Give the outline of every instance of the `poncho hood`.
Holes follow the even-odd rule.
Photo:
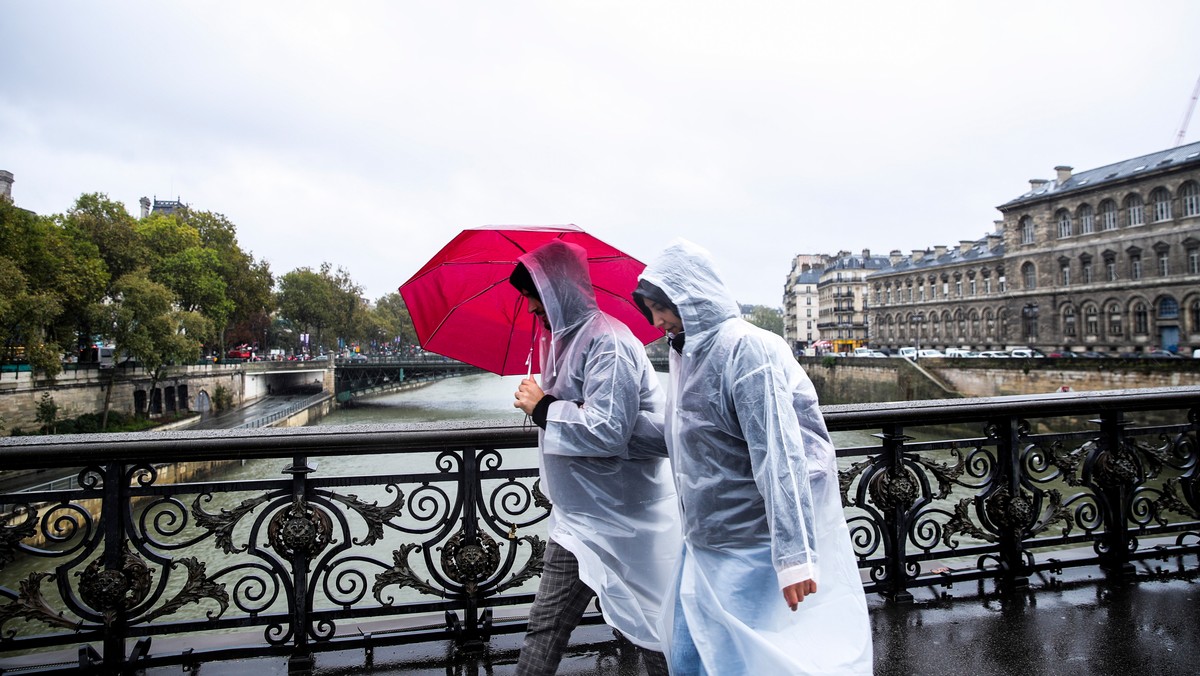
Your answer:
[[[645,269],[639,278],[659,287],[677,307],[689,342],[693,343],[705,333],[718,326],[729,319],[740,316],[740,310],[732,292],[723,281],[714,261],[705,249],[685,239],[677,238]]]
[[[555,240],[519,257],[518,261],[526,266],[537,288],[553,334],[557,337],[567,335],[599,312],[591,281],[586,251],[577,245]]]

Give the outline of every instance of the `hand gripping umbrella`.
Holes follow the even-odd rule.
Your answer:
[[[535,347],[536,318],[528,312],[525,300],[507,280],[520,256],[556,238],[580,246],[587,252],[590,274],[599,309],[624,322],[643,343],[650,343],[664,334],[649,324],[630,298],[644,264],[573,225],[556,226],[493,226],[463,230],[398,289],[410,313],[421,348],[503,375],[523,374],[538,370],[540,360]]]

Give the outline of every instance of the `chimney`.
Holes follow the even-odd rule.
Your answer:
[[[1069,166],[1063,166],[1062,165],[1054,167],[1057,174],[1057,184],[1061,186],[1067,182],[1071,177],[1073,168]]]
[[[1031,192],[1036,192],[1042,189],[1049,181],[1045,179],[1029,179],[1030,189]]]
[[[903,256],[900,250],[891,250],[889,254],[889,258],[891,265],[895,266],[896,265],[903,260]]]
[[[870,249],[864,248],[862,251],[862,256],[864,260],[864,262],[870,259]]]
[[[996,249],[999,245],[1003,243],[1003,235],[997,232],[995,233],[989,233],[987,236],[987,247],[989,251]]]
[[[960,254],[965,254],[971,250],[974,246],[976,242],[972,240],[960,240],[958,249]]]
[[[915,263],[920,261],[924,256],[926,250],[913,249],[911,255],[911,260]]]
[[[1004,220],[994,220],[994,233],[1002,235],[1004,230]]]
[[[7,199],[8,201],[12,201],[12,193],[11,189],[14,182],[14,175],[10,172],[6,170],[0,170],[0,198]]]
[[[935,245],[934,252],[935,258],[940,258],[946,253],[947,247],[944,245]]]
[[[139,202],[141,209],[141,218],[144,219],[148,217],[150,212],[151,203],[149,198],[144,196],[140,198]]]

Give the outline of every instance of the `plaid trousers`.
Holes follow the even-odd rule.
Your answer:
[[[579,577],[578,561],[570,551],[550,540],[545,551],[542,574],[535,600],[530,610],[528,627],[519,656],[516,672],[517,676],[549,676],[555,673],[574,629],[578,624],[595,594]],[[640,649],[649,674],[653,676],[667,676],[667,666],[663,653]]]

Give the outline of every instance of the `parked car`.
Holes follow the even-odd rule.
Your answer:
[[[1001,351],[984,351],[979,353],[980,358],[1011,358],[1011,355],[1009,353]]]
[[[1180,355],[1166,350],[1150,350],[1142,353],[1142,358],[1159,359],[1178,359],[1182,358]]]
[[[234,347],[227,352],[227,357],[235,359],[250,359],[253,355],[253,351],[247,346],[243,345],[243,346]]]
[[[1045,356],[1040,352],[1031,348],[1015,348],[1009,351],[1012,358],[1040,358]]]
[[[915,359],[917,356],[917,352],[916,348],[912,347],[901,347],[898,351],[894,356],[898,356],[904,358],[911,359]]]
[[[947,348],[945,351],[945,357],[968,358],[974,358],[979,356],[979,353],[971,350],[960,348]]]
[[[1047,354],[1047,357],[1054,358],[1077,358],[1082,355],[1073,351],[1067,350],[1060,350],[1062,351],[1057,351]]]
[[[1103,352],[1089,351],[1084,351],[1079,353],[1078,352],[1078,356],[1084,358],[1107,358],[1111,355]]]
[[[349,362],[354,363],[364,363],[368,361],[368,357],[366,355],[359,353],[349,353],[344,359]]]
[[[943,357],[948,356],[940,350],[932,349],[922,349],[917,352],[917,358],[930,358]]]

